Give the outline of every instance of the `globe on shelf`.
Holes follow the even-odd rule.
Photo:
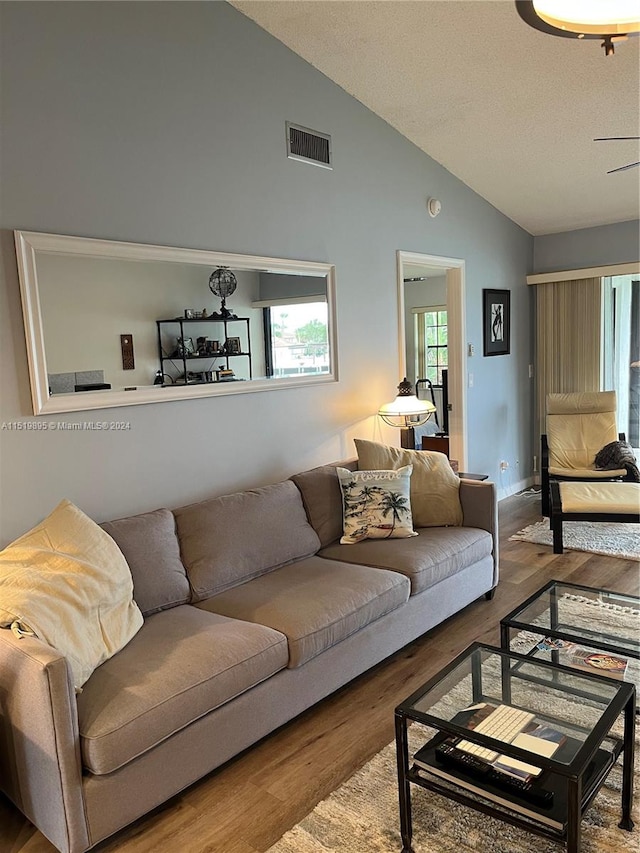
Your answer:
[[[221,305],[220,312],[214,312],[209,316],[219,319],[235,319],[236,315],[231,312],[226,306],[226,298],[234,293],[237,287],[237,280],[233,272],[227,267],[218,267],[211,275],[209,281],[209,287],[212,293],[221,298]]]

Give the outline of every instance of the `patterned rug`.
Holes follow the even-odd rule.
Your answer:
[[[391,743],[326,799],[270,849],[267,853],[399,853],[402,847],[400,837],[395,743]],[[456,803],[412,784],[413,846],[415,853],[562,853],[562,846]],[[637,759],[635,778],[636,801],[633,817],[637,828],[631,833],[619,829],[622,773],[619,759],[582,821],[582,853],[638,853],[640,836],[640,810],[639,806],[640,778]],[[433,732],[418,724],[409,727],[409,748],[411,756]],[[533,635],[519,635],[520,649],[529,648]],[[576,705],[576,719],[588,712]],[[640,748],[640,734],[636,741],[636,756]],[[616,616],[609,610],[609,620]]]
[[[566,522],[563,526],[563,541],[565,549],[589,552],[628,559],[640,560],[640,524],[604,522]],[[510,541],[525,541],[540,545],[553,546],[552,535],[548,520],[543,520],[525,528],[510,537]]]

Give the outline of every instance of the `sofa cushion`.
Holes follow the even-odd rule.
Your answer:
[[[134,597],[143,614],[147,615],[171,607],[188,602],[190,598],[190,589],[185,569],[181,561],[174,516],[168,509],[159,509],[151,512],[107,522],[100,525],[115,541],[128,563],[133,580]]]
[[[124,556],[110,536],[70,501],[64,499],[41,523],[12,543],[0,555],[0,626],[9,626],[15,622],[18,629],[35,634],[66,657],[71,670],[74,685],[78,691],[96,667],[128,643],[142,625],[143,617],[133,598],[132,578]]]
[[[179,509],[175,513],[182,556],[192,589],[192,601],[199,601],[285,564],[315,553],[320,548],[320,541],[307,519],[300,493],[293,482],[289,480],[277,484],[208,500]]]
[[[314,556],[296,563],[288,565],[199,603],[197,607],[235,618],[267,625],[286,635],[289,647],[289,668],[297,667],[409,600],[410,584],[402,574],[332,561]]]
[[[336,465],[325,465],[292,476],[291,479],[301,492],[304,506],[309,520],[317,534],[323,547],[337,541],[343,534],[343,515],[342,494],[337,474]],[[343,462],[339,462],[339,466],[352,471],[357,470],[357,461],[350,460]]]
[[[446,456],[442,453],[402,449],[359,439],[354,439],[358,455],[358,468],[363,469],[397,469],[406,465],[413,465],[411,481],[411,500],[414,527],[449,526],[461,525],[463,518],[459,496],[460,480],[453,471]]]
[[[411,595],[419,593],[446,578],[472,565],[492,553],[493,539],[488,532],[475,528],[453,527],[449,528],[420,528],[416,538],[390,541],[370,540],[360,543],[355,547],[335,543],[319,551],[321,557],[344,562],[353,562],[382,569],[391,569],[407,576],[411,582]]]
[[[417,535],[413,529],[410,496],[410,482],[412,467],[409,465],[394,471],[353,471],[340,467],[336,468],[343,496],[343,535],[339,541],[343,544],[356,544],[366,539],[384,539],[413,537]]]
[[[83,765],[93,774],[107,774],[122,766],[199,718],[252,687],[286,666],[288,658],[286,637],[274,630],[260,625],[240,622],[198,609],[190,605],[183,605],[149,616],[135,639],[117,655],[96,670],[78,700],[78,713]]]

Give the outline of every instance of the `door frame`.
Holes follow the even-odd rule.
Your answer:
[[[397,250],[398,353],[399,357],[400,379],[406,375],[406,334],[405,323],[404,264],[419,265],[441,270],[446,276],[448,332],[448,372],[450,457],[457,460],[461,471],[467,470],[467,445],[466,355],[465,260],[456,258],[451,258]]]

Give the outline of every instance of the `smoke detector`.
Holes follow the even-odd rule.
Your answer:
[[[434,198],[429,198],[427,201],[427,207],[429,215],[434,219],[441,211],[442,207],[441,203],[438,199]]]

